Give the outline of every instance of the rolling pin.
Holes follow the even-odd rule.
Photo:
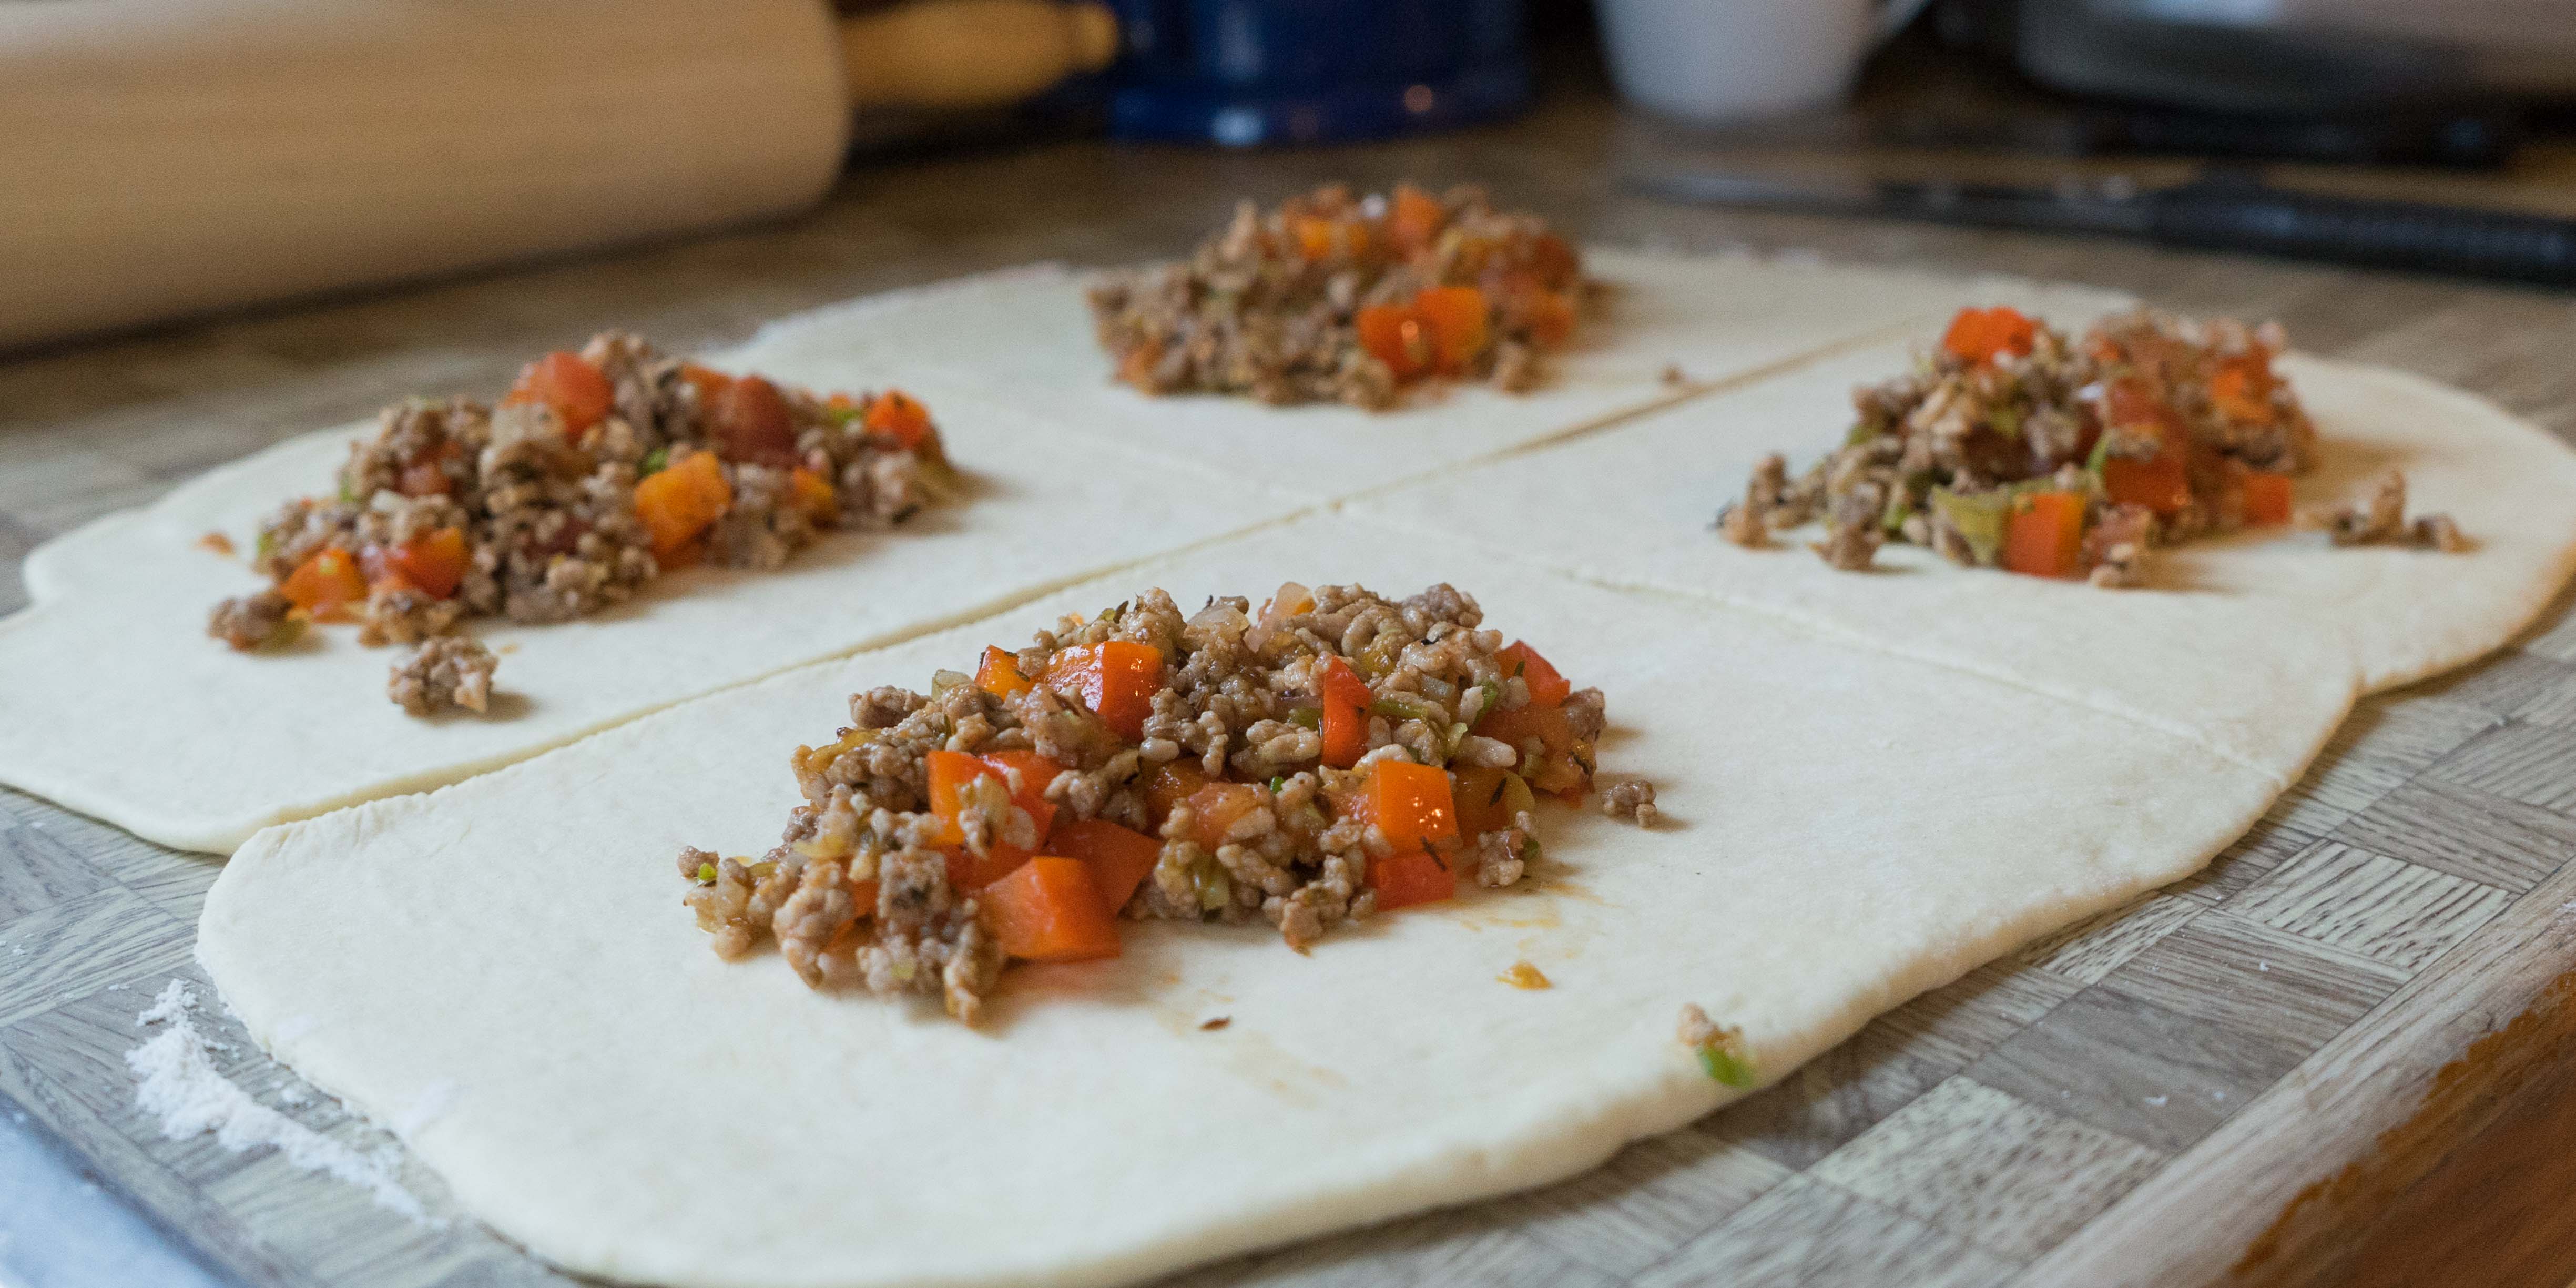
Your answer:
[[[240,305],[734,223],[795,211],[817,201],[841,170],[852,111],[878,105],[948,108],[1014,101],[1111,60],[1119,37],[1105,7],[1038,0],[927,0],[840,19],[820,0],[84,0],[77,3],[0,3],[0,349]]]

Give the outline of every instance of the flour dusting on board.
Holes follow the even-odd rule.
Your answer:
[[[213,1044],[197,1029],[191,1014],[198,1002],[185,980],[173,979],[137,1019],[138,1026],[164,1025],[164,1030],[127,1053],[125,1060],[137,1081],[137,1106],[157,1118],[164,1136],[175,1141],[209,1133],[231,1153],[271,1147],[297,1168],[324,1173],[368,1192],[375,1203],[421,1224],[434,1224],[417,1198],[397,1182],[390,1160],[366,1156],[266,1107],[216,1069],[212,1058]]]

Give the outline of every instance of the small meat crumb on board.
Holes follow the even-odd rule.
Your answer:
[[[1502,982],[1523,990],[1544,990],[1552,987],[1552,982],[1536,967],[1526,960],[1519,960],[1497,977]]]
[[[1705,1073],[1721,1085],[1736,1088],[1749,1088],[1758,1080],[1740,1028],[1730,1025],[1717,1025],[1698,1004],[1685,1003],[1681,1008],[1676,1036],[1681,1043],[1693,1049]]]
[[[1212,1031],[1224,1029],[1231,1024],[1231,1016],[1218,1016],[1207,1020],[1198,1026],[1203,1031]]]
[[[236,549],[231,539],[225,534],[219,531],[209,531],[197,539],[195,544],[200,548],[221,556],[230,557],[236,553]]]

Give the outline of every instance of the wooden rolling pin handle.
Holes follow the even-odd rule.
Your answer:
[[[952,109],[1002,105],[1030,97],[1074,74],[1104,68],[1116,55],[1119,38],[1115,17],[1105,5],[1092,2],[1060,3],[1055,0],[918,0],[841,21],[840,34],[848,96],[852,107],[893,106]]]

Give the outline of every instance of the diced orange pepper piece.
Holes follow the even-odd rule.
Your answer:
[[[1048,843],[1059,807],[1043,793],[1065,767],[1047,756],[1031,750],[1014,750],[984,754],[981,758],[990,773],[1008,782],[1011,772],[1019,773],[1021,787],[1013,793],[1013,804],[1030,815],[1035,825],[1041,848]]]
[[[925,405],[901,391],[888,389],[871,400],[862,422],[864,430],[872,436],[892,441],[908,451],[917,449],[934,434],[933,422]]]
[[[1571,685],[1547,660],[1524,642],[1516,641],[1497,655],[1507,676],[1517,674],[1523,679],[1533,703],[1553,707],[1561,705],[1571,693]]]
[[[1457,809],[1459,831],[1467,837],[1505,829],[1512,825],[1514,813],[1527,802],[1509,788],[1514,776],[1511,770],[1481,766],[1470,766],[1452,771],[1452,796]]]
[[[2275,525],[2289,522],[2292,516],[2292,479],[2286,474],[2248,470],[2243,479],[2244,519],[2248,524]]]
[[[1009,768],[1019,770],[1022,788],[1013,794],[1012,804],[1030,814],[1042,845],[1050,831],[1058,806],[1044,798],[1044,789],[1063,768],[1051,759],[1034,752],[1002,752],[983,757],[941,749],[926,754],[928,810],[944,824],[938,844],[961,845],[965,835],[959,823],[962,788],[979,777],[993,777],[1007,784]],[[994,845],[997,852],[1007,847]]]
[[[1367,750],[1369,709],[1373,698],[1369,688],[1344,657],[1332,656],[1320,669],[1320,683],[1322,762],[1329,767],[1344,769],[1352,768]]]
[[[1981,364],[1994,362],[2002,354],[2027,355],[2035,346],[2037,326],[2034,321],[2012,308],[2000,306],[1986,309],[1964,308],[1955,317],[1943,337],[1942,347],[1964,361]]]
[[[729,388],[734,379],[731,375],[693,362],[684,362],[680,369],[681,376],[696,391],[702,408],[711,409],[716,398]]]
[[[1414,309],[1396,305],[1372,305],[1361,308],[1354,319],[1358,338],[1364,349],[1385,364],[1399,381],[1411,378],[1428,369],[1436,356],[1430,331]]]
[[[369,587],[357,561],[347,550],[331,547],[316,552],[290,573],[278,589],[294,604],[310,613],[322,614],[366,600]]]
[[[1191,795],[1187,800],[1193,815],[1193,839],[1211,852],[1225,843],[1227,834],[1236,822],[1259,806],[1259,796],[1250,785],[1230,782],[1211,782]]]
[[[796,506],[815,523],[828,524],[838,519],[839,507],[836,488],[815,471],[799,466],[792,470],[790,476],[791,496]]]
[[[1117,927],[1085,863],[1069,858],[1041,854],[984,888],[980,896],[985,923],[1006,955],[1032,961],[1068,961],[1119,956],[1120,944]]]
[[[1162,842],[1126,827],[1101,819],[1075,819],[1058,825],[1046,846],[1049,854],[1082,861],[1088,868],[1105,911],[1114,916],[1122,909],[1158,863]]]
[[[1397,760],[1381,760],[1369,772],[1368,794],[1370,818],[1398,853],[1442,846],[1458,839],[1457,815],[1448,774],[1438,767]]]
[[[1419,849],[1398,853],[1371,863],[1368,872],[1369,883],[1376,893],[1378,910],[1382,912],[1453,898],[1456,892],[1456,873],[1445,858]]]
[[[392,548],[386,555],[387,568],[412,586],[435,598],[446,598],[454,594],[468,569],[469,556],[465,535],[460,527],[444,527]]]
[[[1575,306],[1567,295],[1557,291],[1541,289],[1521,297],[1518,304],[1518,315],[1532,342],[1543,348],[1560,348],[1572,338],[1577,319]]]
[[[1113,640],[1096,645],[1072,647],[1059,651],[1049,664],[1046,679],[1051,688],[1071,690],[1081,703],[1129,743],[1142,740],[1142,723],[1151,715],[1154,694],[1162,688],[1163,658],[1156,648],[1139,642]]]
[[[732,492],[714,453],[696,452],[636,483],[634,502],[638,517],[645,524],[656,557],[668,566],[674,556],[721,517],[732,503]]]
[[[2208,391],[2214,405],[2231,419],[2242,422],[2268,423],[2275,417],[2270,395],[2274,384],[2267,359],[2258,353],[2231,359],[2221,364],[2210,379]]]
[[[2009,571],[2044,577],[2068,578],[2080,572],[2086,497],[2076,492],[2053,491],[2021,494],[2015,498],[2007,523],[2000,563]]]
[[[1190,798],[1211,781],[1194,759],[1179,759],[1162,764],[1144,776],[1143,786],[1146,796],[1149,821],[1158,832],[1175,805]]]
[[[709,407],[712,435],[727,459],[773,466],[792,466],[798,459],[794,414],[777,386],[762,376],[749,375],[731,381],[713,400]]]
[[[1429,249],[1435,242],[1447,221],[1447,213],[1441,201],[1411,184],[1399,184],[1392,194],[1385,222],[1388,241],[1401,252],[1410,255]]]
[[[1428,287],[1417,294],[1412,307],[1432,336],[1436,362],[1441,371],[1453,374],[1463,370],[1485,351],[1490,339],[1490,304],[1484,292],[1474,286]]]
[[[995,646],[987,646],[976,672],[975,682],[979,688],[997,697],[1008,699],[1028,691],[1035,686],[1019,669],[1016,655]]]
[[[614,405],[614,388],[598,367],[573,351],[554,351],[523,368],[504,403],[538,403],[552,408],[567,434],[577,436],[603,420]]]
[[[991,844],[984,856],[978,857],[960,844],[943,848],[948,883],[954,890],[971,892],[982,889],[1019,868],[1033,856],[1033,852],[1002,844]]]

